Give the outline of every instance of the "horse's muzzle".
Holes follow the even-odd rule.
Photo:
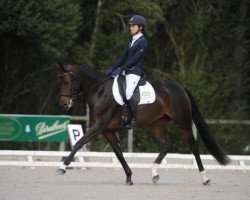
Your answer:
[[[66,110],[69,110],[72,106],[73,108],[73,98],[69,99],[71,100],[65,101],[65,100],[60,102],[60,106]]]

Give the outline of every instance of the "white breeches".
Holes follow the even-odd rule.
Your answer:
[[[126,76],[126,99],[129,100],[132,96],[135,89],[140,79],[140,76],[133,74],[129,74],[127,75]]]

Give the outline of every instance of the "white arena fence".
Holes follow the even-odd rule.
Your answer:
[[[0,166],[5,166],[48,167],[58,167],[61,163],[62,158],[69,155],[70,152],[62,151],[22,151],[4,150],[0,150]],[[122,167],[118,160],[113,152],[85,152],[81,151],[76,154],[74,161],[68,167],[92,168],[113,168],[118,169]],[[230,165],[224,166],[219,165],[214,159],[211,155],[200,155],[203,162],[205,169],[234,170],[244,170],[242,171],[250,170],[250,156],[237,156],[231,155],[230,157],[232,161]],[[160,167],[162,169],[197,169],[196,161],[192,154],[181,154],[169,153],[164,159]],[[151,168],[154,160],[158,155],[158,153],[124,153],[124,156],[128,163],[131,168]]]

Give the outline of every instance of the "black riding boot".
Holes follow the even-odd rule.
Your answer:
[[[132,97],[128,100],[127,101],[127,105],[129,109],[130,113],[131,121],[131,129],[136,129],[137,125],[136,122],[136,118],[137,106],[133,97]]]

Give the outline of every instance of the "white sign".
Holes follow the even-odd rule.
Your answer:
[[[70,139],[71,144],[72,148],[78,140],[83,137],[84,134],[83,133],[82,126],[79,124],[68,124],[68,131]]]

